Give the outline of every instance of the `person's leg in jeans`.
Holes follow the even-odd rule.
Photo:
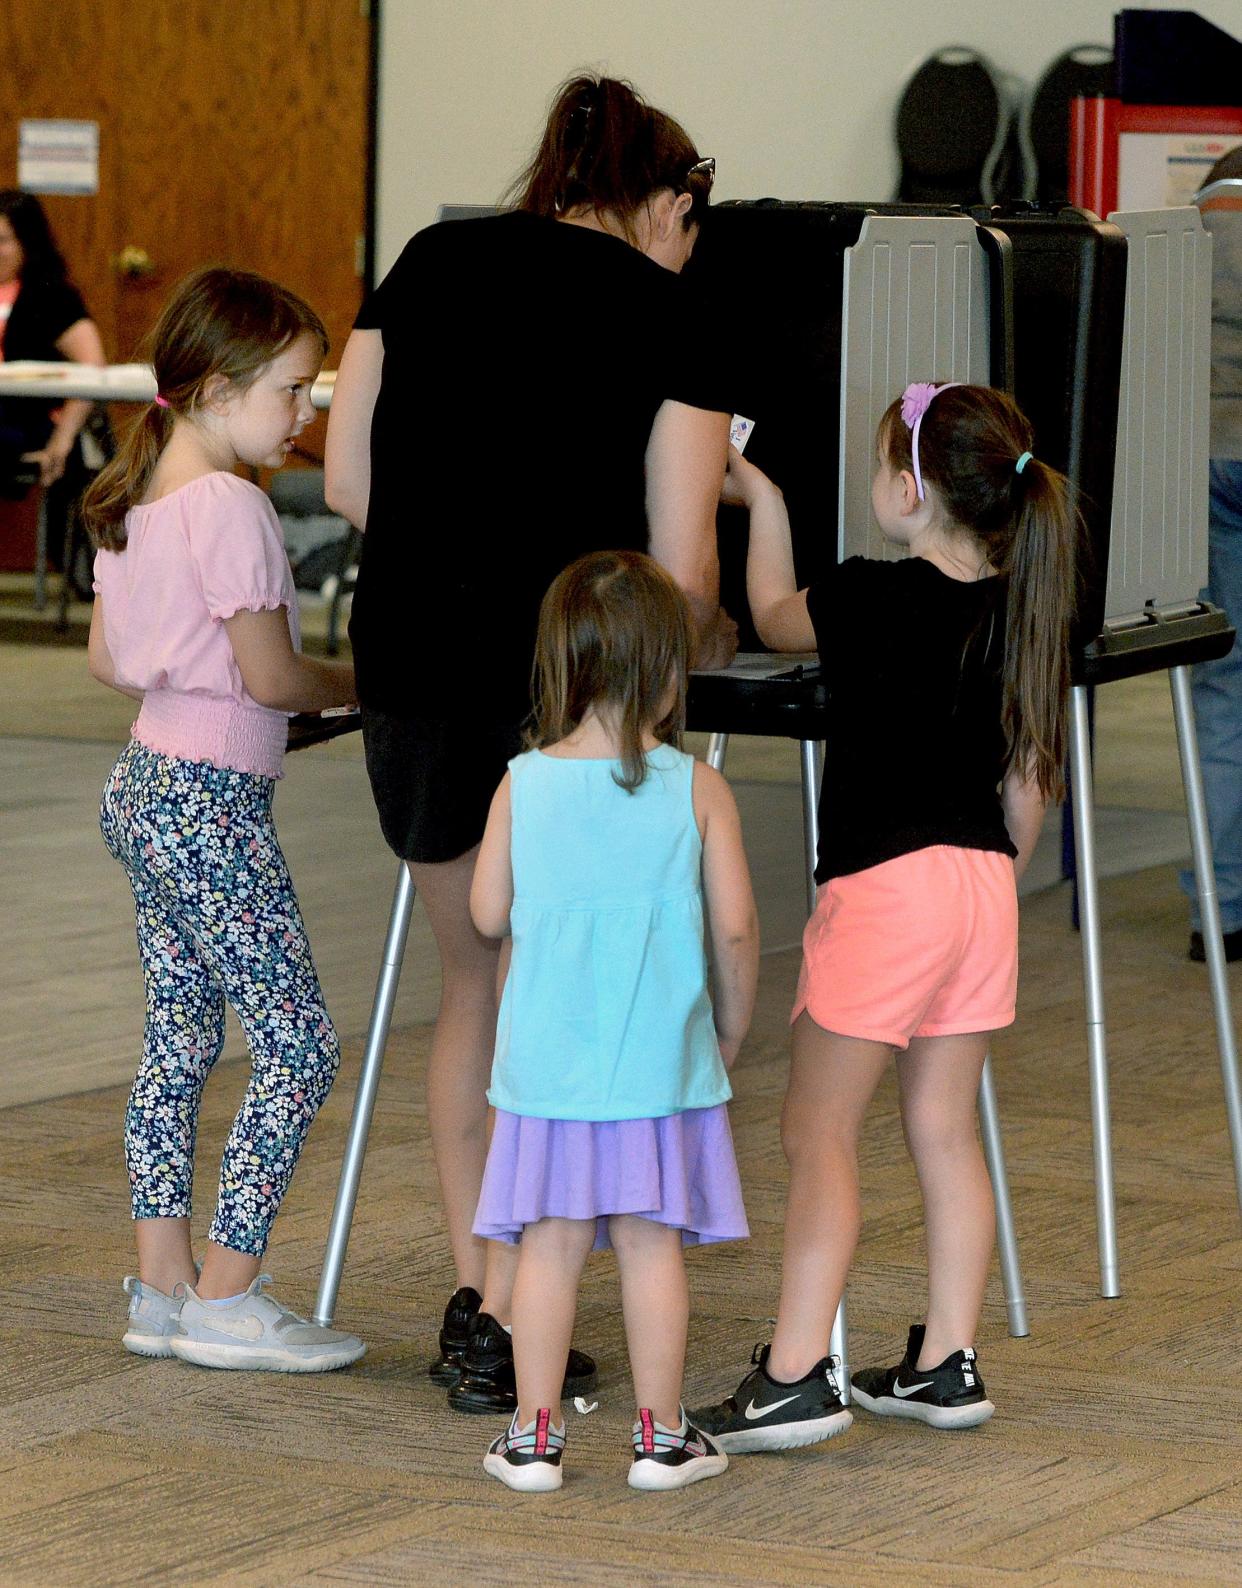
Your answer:
[[[1242,930],[1242,645],[1236,642],[1227,657],[1194,667],[1192,689],[1222,926],[1226,934]],[[1242,460],[1213,459],[1210,465],[1210,529],[1209,582],[1203,596],[1223,608],[1235,626],[1242,625]],[[1181,872],[1181,885],[1191,900],[1191,927],[1198,932],[1201,923],[1193,868]]]

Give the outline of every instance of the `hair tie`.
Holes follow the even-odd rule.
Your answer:
[[[908,385],[901,397],[901,417],[911,431],[912,464],[918,500],[923,502],[926,498],[920,467],[918,440],[922,419],[933,399],[947,389],[964,384],[960,382],[949,382],[938,386],[934,383],[921,382]]]
[[[1022,474],[1028,462],[1032,461],[1033,455],[1030,451],[1024,451],[1018,458],[1015,464],[1014,469],[1015,474],[1020,475]]]
[[[155,405],[163,409],[169,409],[170,405],[167,399],[161,394],[157,393],[154,399]]]

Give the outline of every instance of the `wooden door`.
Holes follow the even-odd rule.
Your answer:
[[[367,220],[371,109],[369,4],[359,0],[58,0],[6,0],[0,11],[0,185],[16,186],[18,122],[26,117],[62,117],[100,122],[100,179],[98,195],[42,197],[63,250],[114,361],[131,359],[173,283],[201,264],[222,263],[267,273],[307,298],[323,316],[332,340],[328,364],[335,364],[360,301]],[[150,260],[150,274],[124,276],[115,263],[125,249],[138,250]],[[304,439],[313,451],[322,438],[309,430]]]

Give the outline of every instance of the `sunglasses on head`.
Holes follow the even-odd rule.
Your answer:
[[[705,157],[692,164],[686,172],[683,181],[687,183],[694,177],[706,178],[706,186],[710,189],[714,180],[716,168],[716,161],[714,157]]]

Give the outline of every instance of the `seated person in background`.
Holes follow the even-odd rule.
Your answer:
[[[35,196],[12,189],[0,191],[0,360],[74,361],[102,366],[107,363],[98,329],[90,318],[82,296],[69,280],[66,264],[54,240],[44,211]],[[45,489],[62,477],[81,430],[95,405],[89,401],[73,399],[58,405],[25,399],[0,402],[0,475],[6,475],[20,459],[36,466]]]

